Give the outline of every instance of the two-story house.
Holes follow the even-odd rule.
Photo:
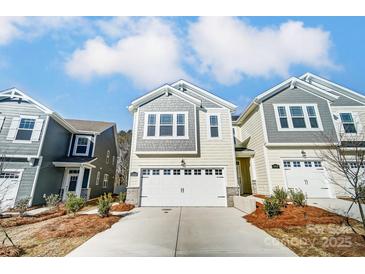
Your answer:
[[[26,197],[31,197],[30,205],[37,205],[45,203],[43,195],[60,194],[63,200],[69,191],[87,199],[93,198],[105,193],[113,191],[116,172],[117,152],[116,124],[107,122],[72,120],[66,119],[15,88],[0,92],[0,153],[1,157],[0,192],[0,209],[8,208],[13,206],[17,200]]]
[[[363,126],[365,122],[365,97],[349,89],[307,72],[299,78],[293,77],[285,81],[256,97],[242,114],[234,119],[233,124],[235,136],[238,180],[240,185],[241,193],[254,193],[267,195],[271,194],[274,187],[279,186],[286,188],[300,188],[310,197],[333,197],[345,195],[346,181],[329,171],[328,166],[322,152],[329,149],[332,145],[345,140],[339,136],[350,136],[363,134]],[[335,181],[343,185],[331,184]],[[349,155],[351,158],[351,149],[349,145]]]
[[[129,109],[133,116],[133,127],[129,178],[127,190],[127,202],[143,206],[225,206],[232,204],[232,196],[238,194],[238,190],[231,116],[237,107],[211,93],[183,80],[181,80],[170,85],[165,85],[148,93],[132,102]]]

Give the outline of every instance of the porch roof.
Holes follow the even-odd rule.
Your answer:
[[[84,167],[95,168],[95,166],[91,163],[98,159],[95,157],[64,157],[66,158],[62,158],[55,161],[52,163],[56,166],[54,167]]]
[[[239,147],[235,147],[235,151],[236,157],[241,158],[253,157],[255,153],[255,151],[247,148]]]

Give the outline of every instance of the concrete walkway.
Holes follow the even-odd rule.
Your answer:
[[[67,256],[296,256],[293,252],[263,231],[246,222],[242,217],[243,213],[234,208],[189,208],[137,208],[131,211],[129,215],[123,218],[110,229],[98,234],[72,252]]]
[[[335,198],[329,199],[331,198],[326,198],[321,199],[317,198],[316,199],[312,198],[308,200],[308,204],[311,205],[318,207],[343,216],[347,216],[347,212],[351,206],[351,202],[349,201],[344,200]],[[357,204],[354,204],[351,209],[348,215],[350,217],[356,219],[360,221],[361,219],[359,208]],[[361,205],[364,210],[365,213],[365,205]]]

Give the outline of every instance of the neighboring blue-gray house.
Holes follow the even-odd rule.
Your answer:
[[[31,197],[30,205],[44,204],[43,194],[59,193],[64,200],[68,192],[72,192],[87,199],[96,197],[104,193],[113,192],[116,173],[117,157],[117,131],[115,123],[65,119],[55,112],[44,106],[17,89],[13,88],[0,92],[0,157],[0,209],[8,208],[14,206],[15,202],[24,197]]]

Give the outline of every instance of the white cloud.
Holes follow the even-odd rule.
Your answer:
[[[115,44],[109,45],[102,37],[97,37],[93,39],[87,40],[82,48],[75,51],[65,65],[66,72],[73,77],[78,78],[88,79],[95,75],[103,75],[120,74],[131,78],[137,86],[145,88],[151,88],[186,76],[180,65],[181,52],[177,38],[174,34],[171,25],[160,19],[154,18],[136,19],[130,33],[117,41]],[[114,35],[118,35],[117,30],[109,27],[110,34]]]
[[[219,82],[226,84],[233,84],[239,82],[243,76],[268,76],[272,74],[283,76],[288,76],[291,65],[301,64],[316,68],[332,68],[336,67],[329,57],[329,51],[331,46],[330,33],[320,28],[305,27],[303,23],[299,21],[289,21],[277,27],[256,28],[239,19],[230,17],[201,17],[197,22],[190,24],[188,32],[189,41],[196,57],[200,63],[202,71],[212,73]]]
[[[0,17],[0,45],[10,44],[9,43],[16,39],[29,40],[35,38],[53,31],[62,31],[67,30],[68,33],[75,33],[79,34],[85,32],[86,30],[90,31],[89,26],[86,19],[79,17]]]

